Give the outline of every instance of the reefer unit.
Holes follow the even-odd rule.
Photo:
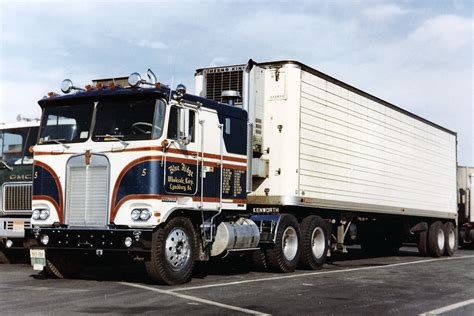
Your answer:
[[[196,71],[196,94],[210,98],[219,94],[217,90],[231,90],[231,83],[223,80],[217,82],[215,76],[211,79],[210,74],[241,70],[242,82],[242,106],[248,110],[252,131],[253,150],[252,169],[253,180],[252,191],[248,196],[248,204],[296,206],[335,210],[356,211],[453,219],[457,217],[456,180],[456,133],[345,83],[298,62],[284,61],[256,63],[251,60],[247,65],[200,69]]]

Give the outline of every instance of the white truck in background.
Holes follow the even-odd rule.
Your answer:
[[[459,203],[459,245],[464,248],[474,248],[474,167],[459,166],[457,172],[458,191],[459,195],[458,199]]]

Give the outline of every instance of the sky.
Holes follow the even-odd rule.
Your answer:
[[[448,0],[388,1],[351,1],[347,0],[315,1],[120,1],[14,1],[0,0],[0,122],[15,121],[18,114],[32,118],[41,116],[37,101],[50,91],[60,92],[60,82],[68,77],[78,86],[89,84],[92,79],[125,76],[133,72],[145,73],[150,67],[161,82],[168,84],[184,83],[190,92],[194,90],[194,70],[203,67],[245,63],[251,58],[258,62],[286,59],[297,60],[412,112],[458,133],[458,164],[474,166],[474,98],[473,91],[474,36],[473,1]]]

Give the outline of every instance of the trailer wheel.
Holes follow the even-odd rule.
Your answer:
[[[312,215],[314,216],[309,216],[304,219],[301,224],[302,246],[302,251],[300,261],[301,265],[305,268],[313,269],[314,270],[319,269],[325,264],[328,248],[326,223],[321,217]]]
[[[52,251],[48,251],[46,255],[46,266],[44,270],[47,276],[50,277],[60,279],[65,279],[72,278],[78,275],[81,270],[82,270],[84,261],[82,256],[76,253]]]
[[[294,216],[289,214],[283,214],[281,216],[276,235],[276,242],[274,247],[266,249],[265,253],[268,265],[270,269],[279,272],[290,272],[294,271],[299,261],[300,253],[300,247],[301,235],[298,222]]]
[[[439,221],[435,221],[429,226],[428,237],[428,246],[429,254],[434,257],[440,257],[444,254],[445,248],[445,233],[443,228],[443,224]]]
[[[443,226],[444,231],[445,235],[445,248],[444,255],[447,256],[452,256],[456,250],[457,248],[457,233],[455,228],[452,222],[446,222]]]
[[[195,256],[197,241],[196,235],[194,229],[190,220],[183,217],[176,217],[166,224],[164,228],[159,228],[152,234],[151,256],[149,261],[145,262],[146,271],[153,280],[161,284],[173,285],[174,284],[181,284],[190,280],[195,262]]]
[[[423,231],[418,234],[418,250],[421,256],[426,256],[429,254],[428,247],[428,231]]]

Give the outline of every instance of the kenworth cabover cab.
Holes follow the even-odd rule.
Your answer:
[[[4,256],[3,260],[8,260],[15,256],[15,250],[23,249],[24,229],[30,225],[31,209],[32,171],[33,155],[30,149],[35,143],[37,138],[39,121],[20,121],[17,122],[0,125],[0,237],[0,251]]]
[[[34,167],[32,227],[28,232],[33,266],[63,278],[77,271],[85,254],[104,256],[111,252],[120,252],[143,257],[151,278],[163,283],[182,283],[189,279],[195,261],[206,261],[211,257],[226,254],[228,250],[256,248],[259,242],[260,230],[246,215],[247,113],[239,108],[186,94],[185,86],[181,85],[174,91],[156,82],[151,72],[149,81],[145,81],[136,72],[130,76],[126,87],[117,84],[117,80],[101,81],[94,87],[88,86],[83,90],[73,86],[71,81],[65,81],[62,88],[65,95],[51,94],[38,102],[43,110],[38,142],[34,149]],[[214,243],[217,237],[219,244]]]

